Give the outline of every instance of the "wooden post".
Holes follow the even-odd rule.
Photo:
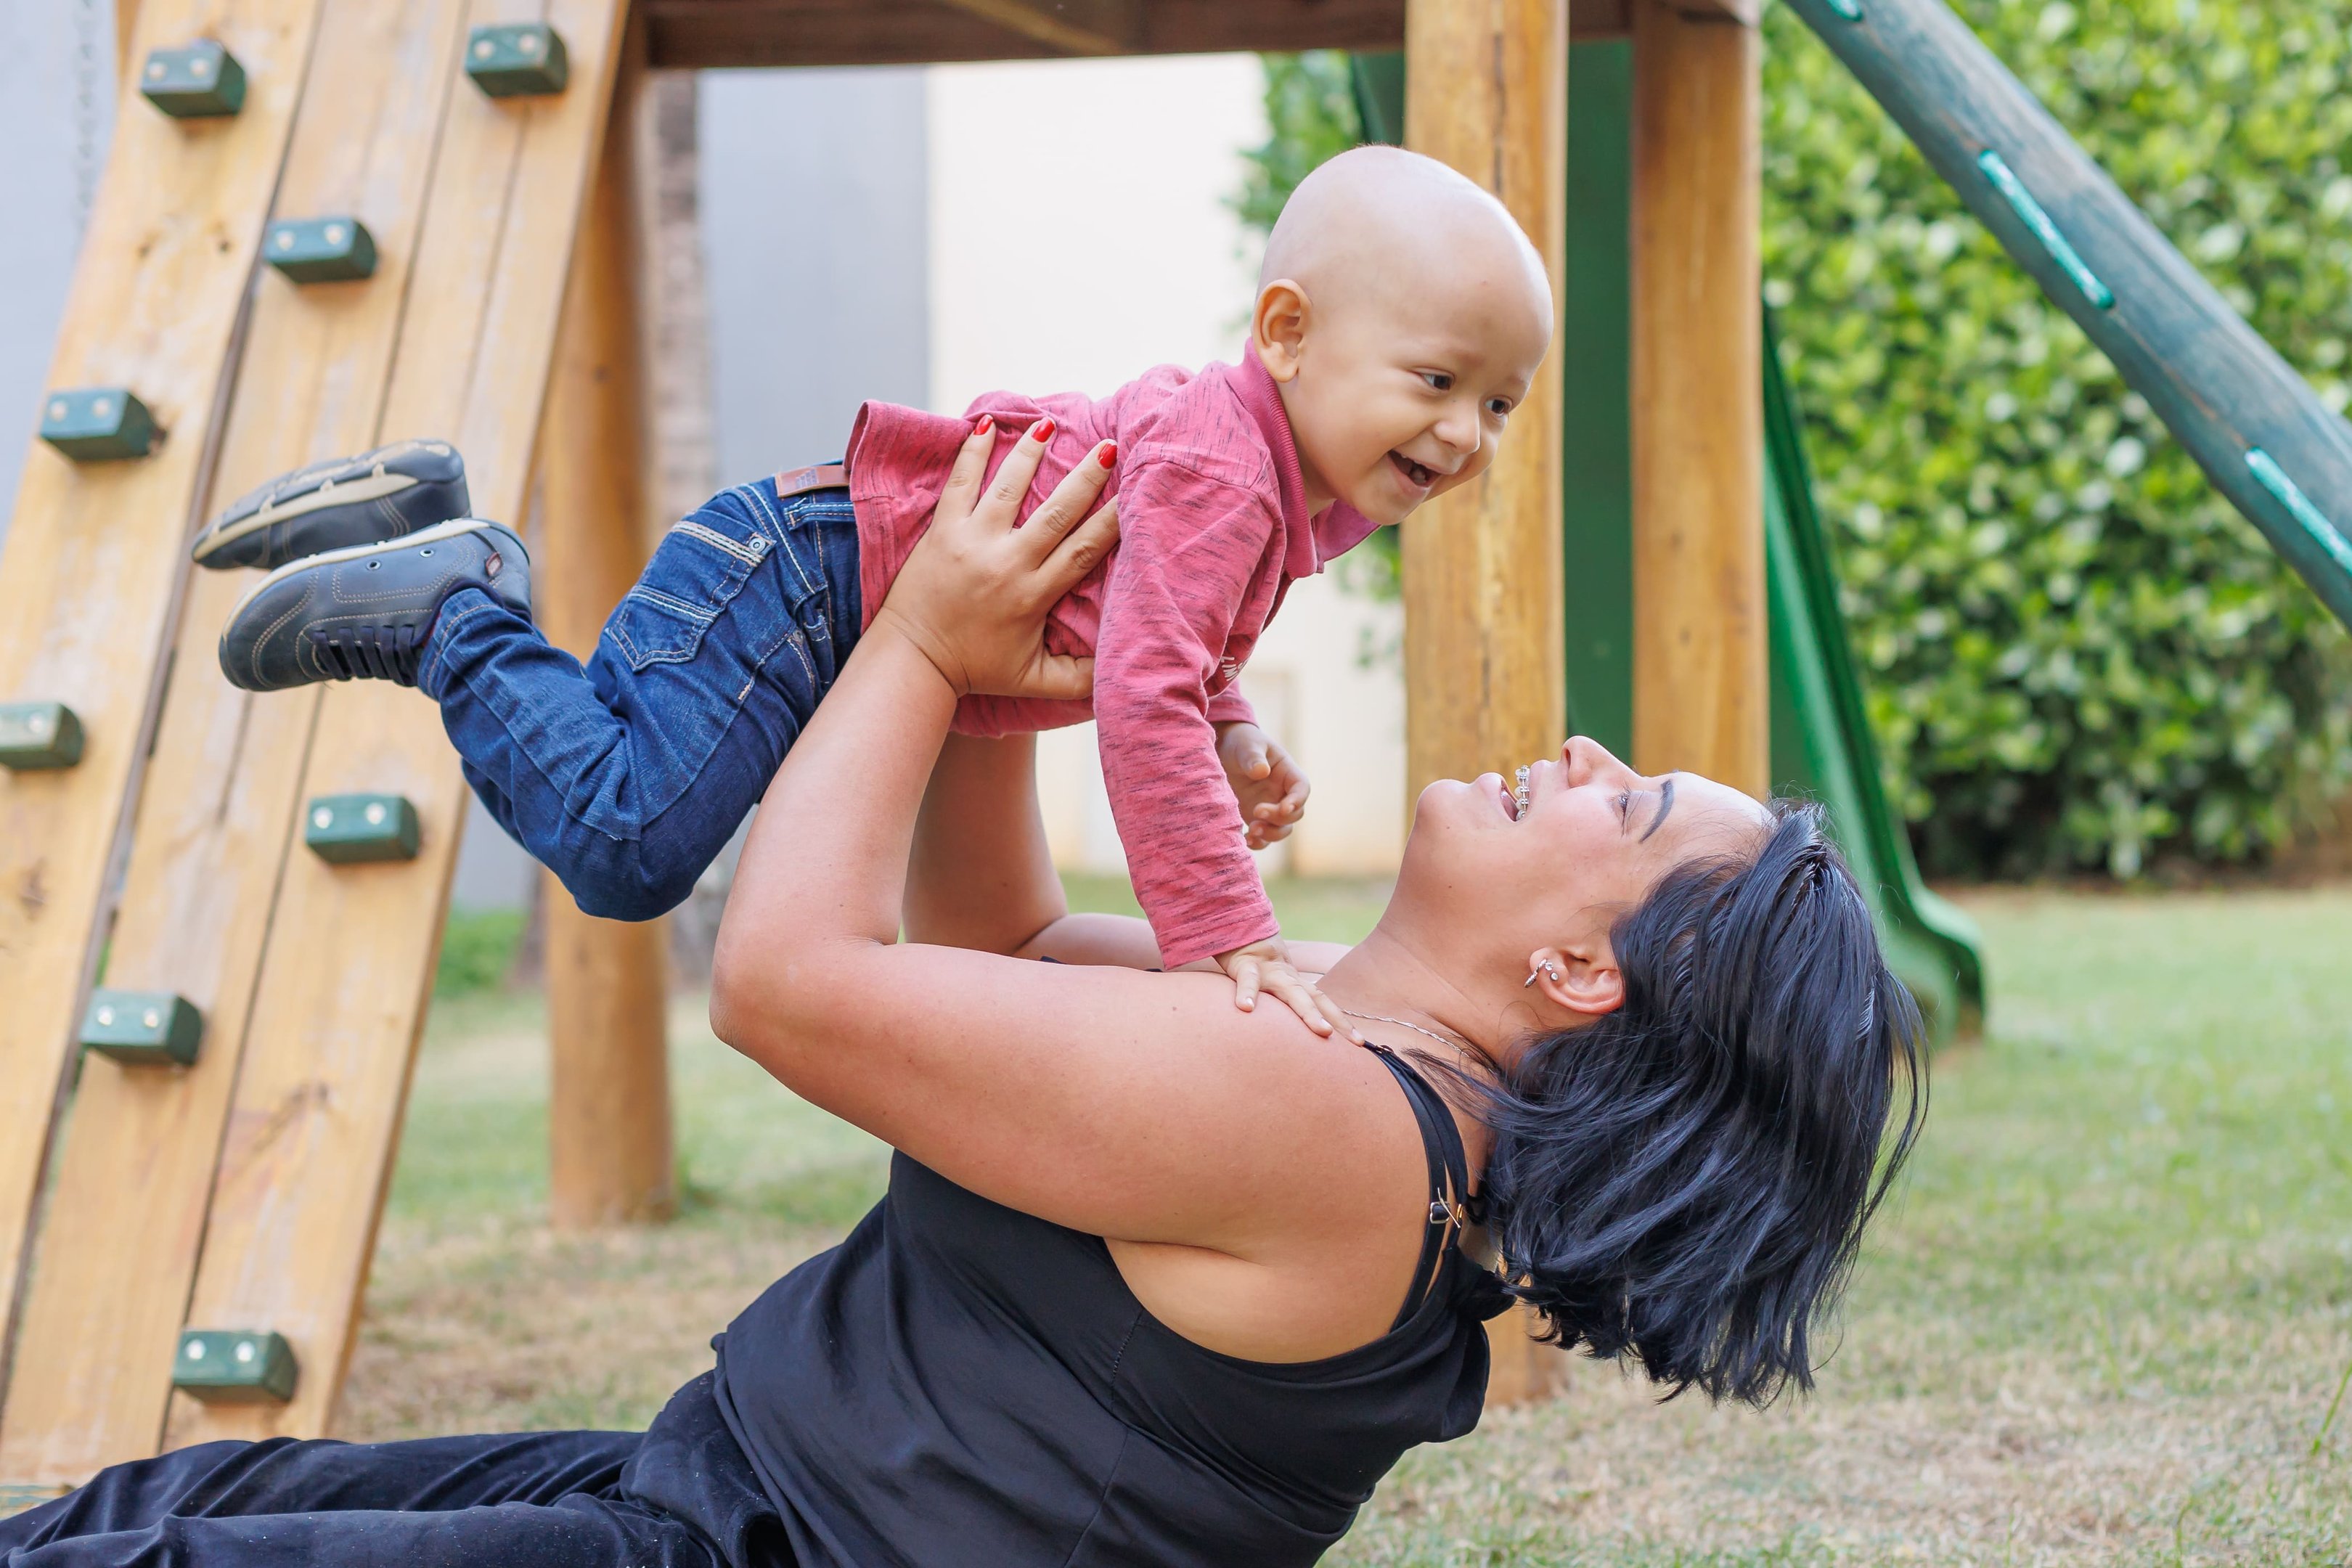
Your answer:
[[[1712,6],[1684,13],[1664,0],[1635,0],[1632,256],[1634,765],[1648,773],[1691,769],[1760,796],[1769,791],[1769,689],[1764,565],[1760,283],[1759,40],[1756,27]]]
[[[1409,778],[1414,793],[1433,778],[1509,770],[1555,750],[1564,739],[1565,682],[1560,579],[1560,362],[1555,345],[1487,473],[1422,509],[1402,529]],[[1543,253],[1550,270],[1556,318],[1560,314],[1565,222],[1567,6],[1564,0],[1411,0],[1407,9],[1406,145],[1446,163],[1496,194]]]
[[[641,333],[635,114],[644,80],[641,43],[633,32],[571,271],[538,448],[533,539],[537,619],[553,642],[584,658],[593,650],[604,621],[641,570],[648,550],[647,436],[643,392],[647,358]],[[667,1218],[676,1206],[667,1058],[664,923],[621,923],[585,916],[551,874],[543,874],[547,987],[551,1040],[551,1196],[554,1222],[571,1227]]]
[[[1504,772],[1555,751],[1564,741],[1565,691],[1561,560],[1561,362],[1555,344],[1492,466],[1481,479],[1427,505],[1403,527],[1408,766],[1413,793],[1436,777]],[[1408,0],[1406,144],[1446,163],[1496,194],[1538,247],[1549,269],[1556,321],[1562,315],[1569,20],[1567,0]],[[1563,1358],[1533,1343],[1525,1314],[1511,1314],[1490,1324],[1495,1359],[1488,1402],[1513,1404],[1549,1393],[1563,1372]]]

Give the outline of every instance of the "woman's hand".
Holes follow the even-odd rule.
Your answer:
[[[1053,431],[1052,420],[1041,420],[1025,431],[982,494],[985,468],[995,439],[993,421],[984,416],[961,448],[926,534],[918,542],[876,616],[873,629],[890,628],[921,651],[957,694],[983,693],[1042,699],[1083,700],[1091,690],[1093,659],[1047,653],[1042,642],[1045,612],[1108,557],[1117,540],[1116,501],[1088,514],[1109,477],[1117,447],[1103,442],[1074,468],[1021,527],[1017,514]]]

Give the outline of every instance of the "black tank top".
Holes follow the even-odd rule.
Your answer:
[[[1249,1363],[1197,1346],[1153,1320],[1125,1284],[1104,1241],[982,1199],[905,1156],[894,1155],[888,1194],[843,1244],[773,1284],[718,1340],[717,1403],[782,1516],[800,1568],[1096,1568],[1108,1564],[1271,1568],[1312,1563],[1344,1533],[1379,1480],[1409,1447],[1466,1435],[1480,1413],[1489,1363],[1483,1322],[1508,1304],[1496,1279],[1459,1253],[1456,1195],[1468,1190],[1459,1132],[1437,1094],[1395,1056],[1375,1047],[1405,1090],[1421,1127],[1431,1174],[1431,1221],[1421,1265],[1398,1321],[1382,1338],[1338,1356],[1303,1363]]]

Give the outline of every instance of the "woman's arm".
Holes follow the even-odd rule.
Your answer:
[[[1361,1236],[1360,1221],[1414,1210],[1422,1175],[1410,1111],[1376,1060],[1350,1046],[1319,1039],[1285,1010],[1236,1011],[1224,977],[1055,965],[926,945],[896,945],[919,806],[960,692],[983,690],[1071,695],[1083,668],[1045,659],[1037,635],[1045,608],[1109,547],[1107,527],[1073,528],[1105,477],[1087,463],[1019,531],[1010,525],[1041,448],[1024,437],[971,516],[985,444],[969,446],[933,522],[825,701],[782,768],[752,827],[719,936],[711,997],[715,1030],[800,1093],[980,1194],[1040,1216],[1124,1241],[1170,1241],[1243,1256],[1307,1258]]]
[[[906,936],[914,942],[1075,964],[1160,968],[1159,951],[1145,921],[1099,913],[1071,914],[1048,848],[1035,790],[1034,735],[991,739],[950,735],[930,776],[916,826],[904,913]]]

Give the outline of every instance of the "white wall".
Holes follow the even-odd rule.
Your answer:
[[[1256,272],[1256,244],[1229,205],[1244,180],[1243,151],[1265,140],[1261,68],[1254,56],[1224,56],[939,67],[929,70],[931,407],[952,413],[989,388],[1105,394],[1156,363],[1234,361],[1240,353]],[[1241,681],[1269,729],[1291,747],[1316,784],[1306,823],[1265,868],[1312,874],[1377,873],[1392,868],[1401,849],[1404,812],[1402,684],[1394,668],[1362,669],[1355,656],[1366,639],[1393,641],[1393,612],[1344,595],[1328,577],[1297,585]],[[1056,856],[1068,868],[1119,870],[1123,863],[1088,726],[1045,736],[1040,745],[1041,793]]]
[[[102,167],[112,124],[114,39],[111,0],[0,0],[0,154],[5,154],[9,222],[0,226],[0,534],[5,534],[39,404],[85,219]]]

